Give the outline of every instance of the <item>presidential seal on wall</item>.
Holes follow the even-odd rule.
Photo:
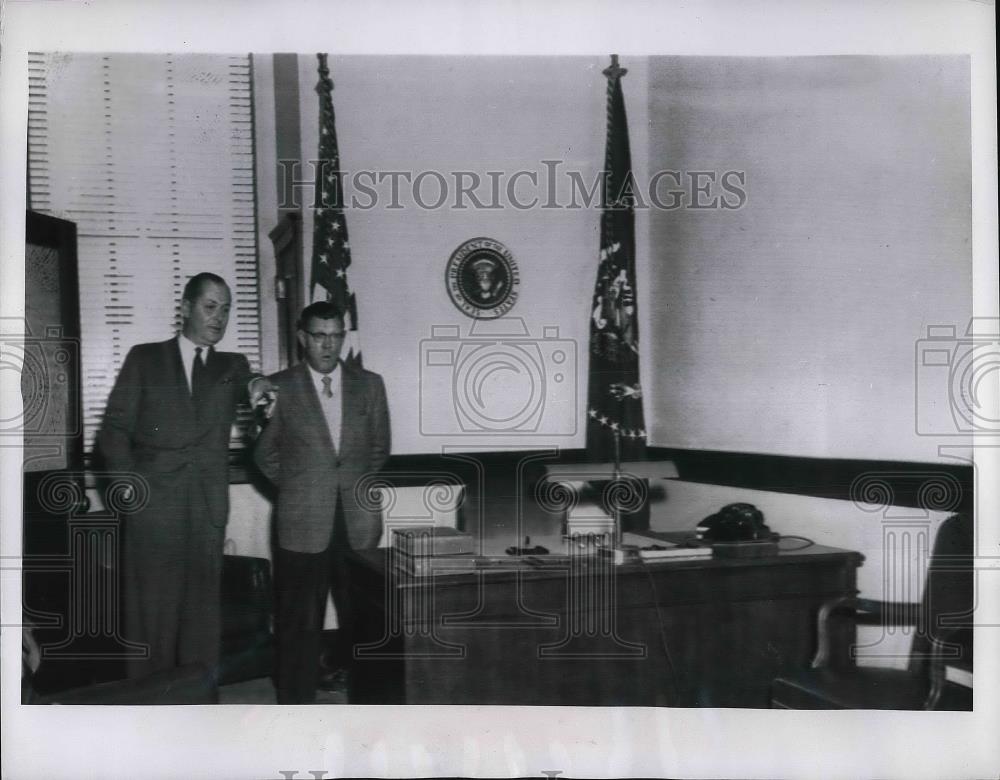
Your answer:
[[[501,317],[509,311],[517,301],[519,282],[518,268],[509,250],[501,243],[492,239],[482,237],[469,240],[460,245],[450,257],[446,270],[446,283],[449,295],[456,306],[469,317],[488,319]]]

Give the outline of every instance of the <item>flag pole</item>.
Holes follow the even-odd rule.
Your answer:
[[[628,253],[623,264],[629,277],[635,273],[631,266],[634,261],[634,228],[631,223],[632,203],[623,204],[620,200],[624,192],[608,191],[611,184],[621,186],[627,176],[631,176],[631,155],[628,149],[628,132],[624,117],[624,104],[621,97],[621,80],[629,71],[618,63],[618,54],[611,54],[611,64],[601,72],[608,81],[608,134],[605,147],[605,169],[604,212],[601,218],[601,234],[602,251],[610,261],[617,252]],[[613,392],[616,383],[610,383],[606,389],[614,398],[611,408],[615,410],[617,419],[610,426],[614,484],[620,483],[622,476],[622,437],[626,430],[626,398],[624,382],[621,387],[622,393]],[[625,552],[623,543],[622,512],[619,500],[612,501],[612,516],[614,524],[614,548],[617,554],[624,553],[625,557],[631,557]],[[624,207],[628,210],[628,239],[615,229],[615,218],[607,209],[619,209]],[[616,161],[617,144],[624,144],[626,161],[624,170],[619,170]],[[624,132],[624,137],[617,137],[615,124],[620,118],[622,125],[617,132]],[[621,102],[621,116],[615,115]],[[634,381],[638,382],[638,367]],[[597,281],[600,287],[600,273]],[[623,245],[630,244],[631,248]]]
[[[351,265],[351,249],[348,233],[335,114],[332,95],[334,86],[326,53],[317,53],[318,80],[315,89],[319,97],[319,146],[316,185],[317,200],[314,224],[313,255],[310,297],[316,300],[316,285],[322,287],[325,300],[333,302],[344,317],[344,324],[348,332],[344,345],[347,353],[343,358],[343,362],[358,368],[364,367],[360,344],[357,300],[348,282],[348,269]]]
[[[621,466],[621,434],[620,427],[613,430],[614,452],[614,461],[613,480],[616,484],[620,481],[622,473]],[[620,502],[616,501],[613,504],[613,515],[615,539],[614,538],[615,549],[621,550],[623,546],[623,532]],[[623,419],[621,412],[623,411],[623,401],[619,399],[619,418]]]

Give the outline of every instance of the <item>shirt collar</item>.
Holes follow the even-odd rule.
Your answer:
[[[331,377],[331,389],[335,392],[339,385],[339,374],[338,370],[340,363],[338,362],[329,374],[322,374],[311,367],[307,362],[305,363],[317,391],[321,391],[323,387],[323,377],[327,376]]]
[[[200,346],[196,344],[188,338],[182,333],[178,335],[178,342],[182,357],[185,366],[190,366],[196,353],[196,348]],[[202,354],[203,360],[207,361],[212,350],[212,346],[202,347]]]

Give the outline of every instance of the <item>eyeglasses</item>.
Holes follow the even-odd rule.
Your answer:
[[[345,331],[330,333],[306,331],[302,331],[309,335],[314,341],[322,343],[332,343],[345,337],[346,333]]]

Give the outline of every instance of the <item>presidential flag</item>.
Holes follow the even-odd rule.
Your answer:
[[[621,79],[628,71],[619,66],[617,56],[612,54],[612,65],[603,72],[607,79],[607,129],[604,174],[602,178],[602,207],[599,263],[590,320],[588,402],[586,426],[587,450],[591,460],[601,462],[640,460],[645,456],[646,436],[639,372],[638,333],[635,262],[634,189],[626,115]]]
[[[334,85],[329,73],[326,54],[317,54],[319,79],[316,86],[320,107],[318,159],[317,163],[310,293],[311,301],[322,297],[334,303],[344,314],[348,336],[344,360],[361,366],[362,358],[358,334],[358,323],[356,299],[348,284],[347,270],[351,263],[351,252],[344,209],[343,188],[332,95]],[[318,285],[321,289],[319,296],[316,290]]]

